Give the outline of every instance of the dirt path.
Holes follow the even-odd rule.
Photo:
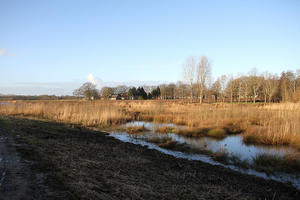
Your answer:
[[[8,134],[0,128],[0,200],[13,199],[53,199],[57,197],[51,190],[51,189],[43,183],[46,177],[43,173],[33,173],[31,167],[34,162],[23,159],[17,154],[16,147],[19,146],[26,146],[26,144],[16,144],[12,136]],[[17,136],[18,139],[22,136]]]

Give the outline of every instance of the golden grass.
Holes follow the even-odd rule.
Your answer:
[[[188,129],[181,129],[173,131],[179,134],[189,136],[199,136],[208,135],[208,132],[216,128],[224,129],[228,134],[244,133],[244,142],[257,142],[267,144],[291,144],[300,146],[300,103],[260,104],[255,105],[237,104],[191,104],[184,101],[162,100],[154,100],[138,101],[104,101],[82,102],[74,101],[70,102],[62,101],[37,101],[32,103],[24,102],[19,105],[0,105],[0,112],[9,115],[19,115],[36,117],[50,120],[84,125],[85,126],[107,126],[124,123],[135,118],[141,120],[153,121],[161,123],[173,123],[179,125],[187,125]]]
[[[268,104],[264,105],[261,109],[274,110],[283,110],[296,111],[300,111],[300,102],[296,103],[287,102],[285,103],[280,103]]]
[[[137,103],[133,101],[128,101],[125,105],[140,113],[140,118],[145,118],[151,121],[173,123],[179,125],[187,125],[189,129],[180,129],[175,131],[176,133],[187,136],[199,136],[208,135],[208,132],[213,129],[218,128],[226,130],[227,134],[244,133],[244,142],[255,142],[267,144],[291,144],[300,146],[300,103],[294,103],[269,104],[265,105],[261,104],[256,105],[234,104],[235,105],[227,104],[186,104],[179,101],[141,101]],[[254,140],[250,140],[249,135],[259,139]]]
[[[68,123],[84,125],[85,126],[107,126],[115,124],[120,124],[130,120],[130,116],[121,109],[115,105],[110,104],[106,102],[96,101],[98,102],[73,102],[51,101],[39,101],[32,103],[24,103],[20,105],[0,105],[0,112],[4,114],[11,115],[17,115],[35,117],[48,120]]]

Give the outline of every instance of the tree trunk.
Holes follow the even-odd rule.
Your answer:
[[[266,105],[267,98],[267,95],[265,93],[265,101],[264,101]]]
[[[201,105],[202,103],[202,99],[203,95],[201,90],[200,92],[200,100],[199,101]]]

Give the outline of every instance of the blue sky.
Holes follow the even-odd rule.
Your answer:
[[[0,0],[0,93],[5,94],[30,95],[40,94],[71,95],[73,91],[88,81],[92,81],[100,86],[113,86],[124,84],[129,86],[150,85],[173,82],[181,79],[181,65],[189,55],[206,55],[212,62],[212,74],[214,78],[226,74],[246,73],[255,66],[260,72],[269,71],[279,74],[283,71],[300,69],[300,1],[296,0],[269,1],[265,0],[261,1],[248,0],[242,1],[206,1],[145,0],[107,1],[93,0],[81,1],[55,0],[51,1],[33,0]]]

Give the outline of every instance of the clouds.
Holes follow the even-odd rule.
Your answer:
[[[0,48],[0,56],[11,56],[18,57],[19,56],[18,53],[12,52],[7,51],[6,49]]]
[[[83,81],[75,80],[74,81],[66,82],[16,82],[6,86],[0,85],[0,90],[2,94],[6,94],[25,95],[41,95],[45,94],[52,95],[72,95],[72,92],[83,84]]]
[[[87,80],[92,83],[96,85],[99,90],[102,86],[103,84],[103,83],[101,79],[97,77],[96,78],[93,74],[89,74],[87,77]]]
[[[92,74],[90,74],[87,76],[87,80],[92,83],[97,85],[98,90],[99,89],[104,86],[113,87],[117,87],[115,86],[122,85],[138,87],[142,85],[149,85],[153,86],[153,85],[168,84],[171,82],[169,81],[157,81],[149,80],[143,81],[137,80],[119,81],[101,81],[103,80],[97,77]]]
[[[8,52],[4,49],[0,49],[0,56],[6,56],[8,54],[5,52]]]
[[[84,79],[77,79],[72,81],[66,82],[16,82],[9,84],[5,85],[0,85],[0,93],[4,94],[27,95],[41,95],[45,94],[50,95],[71,95],[74,90],[79,88],[84,83]],[[170,81],[156,81],[148,80],[144,81],[138,80],[116,81],[103,81],[98,77],[94,76],[93,74],[89,74],[86,78],[88,82],[90,82],[97,85],[97,88],[100,89],[105,86],[111,87],[115,87],[119,85],[122,85],[138,87],[144,85],[156,86],[164,83],[169,85]]]

